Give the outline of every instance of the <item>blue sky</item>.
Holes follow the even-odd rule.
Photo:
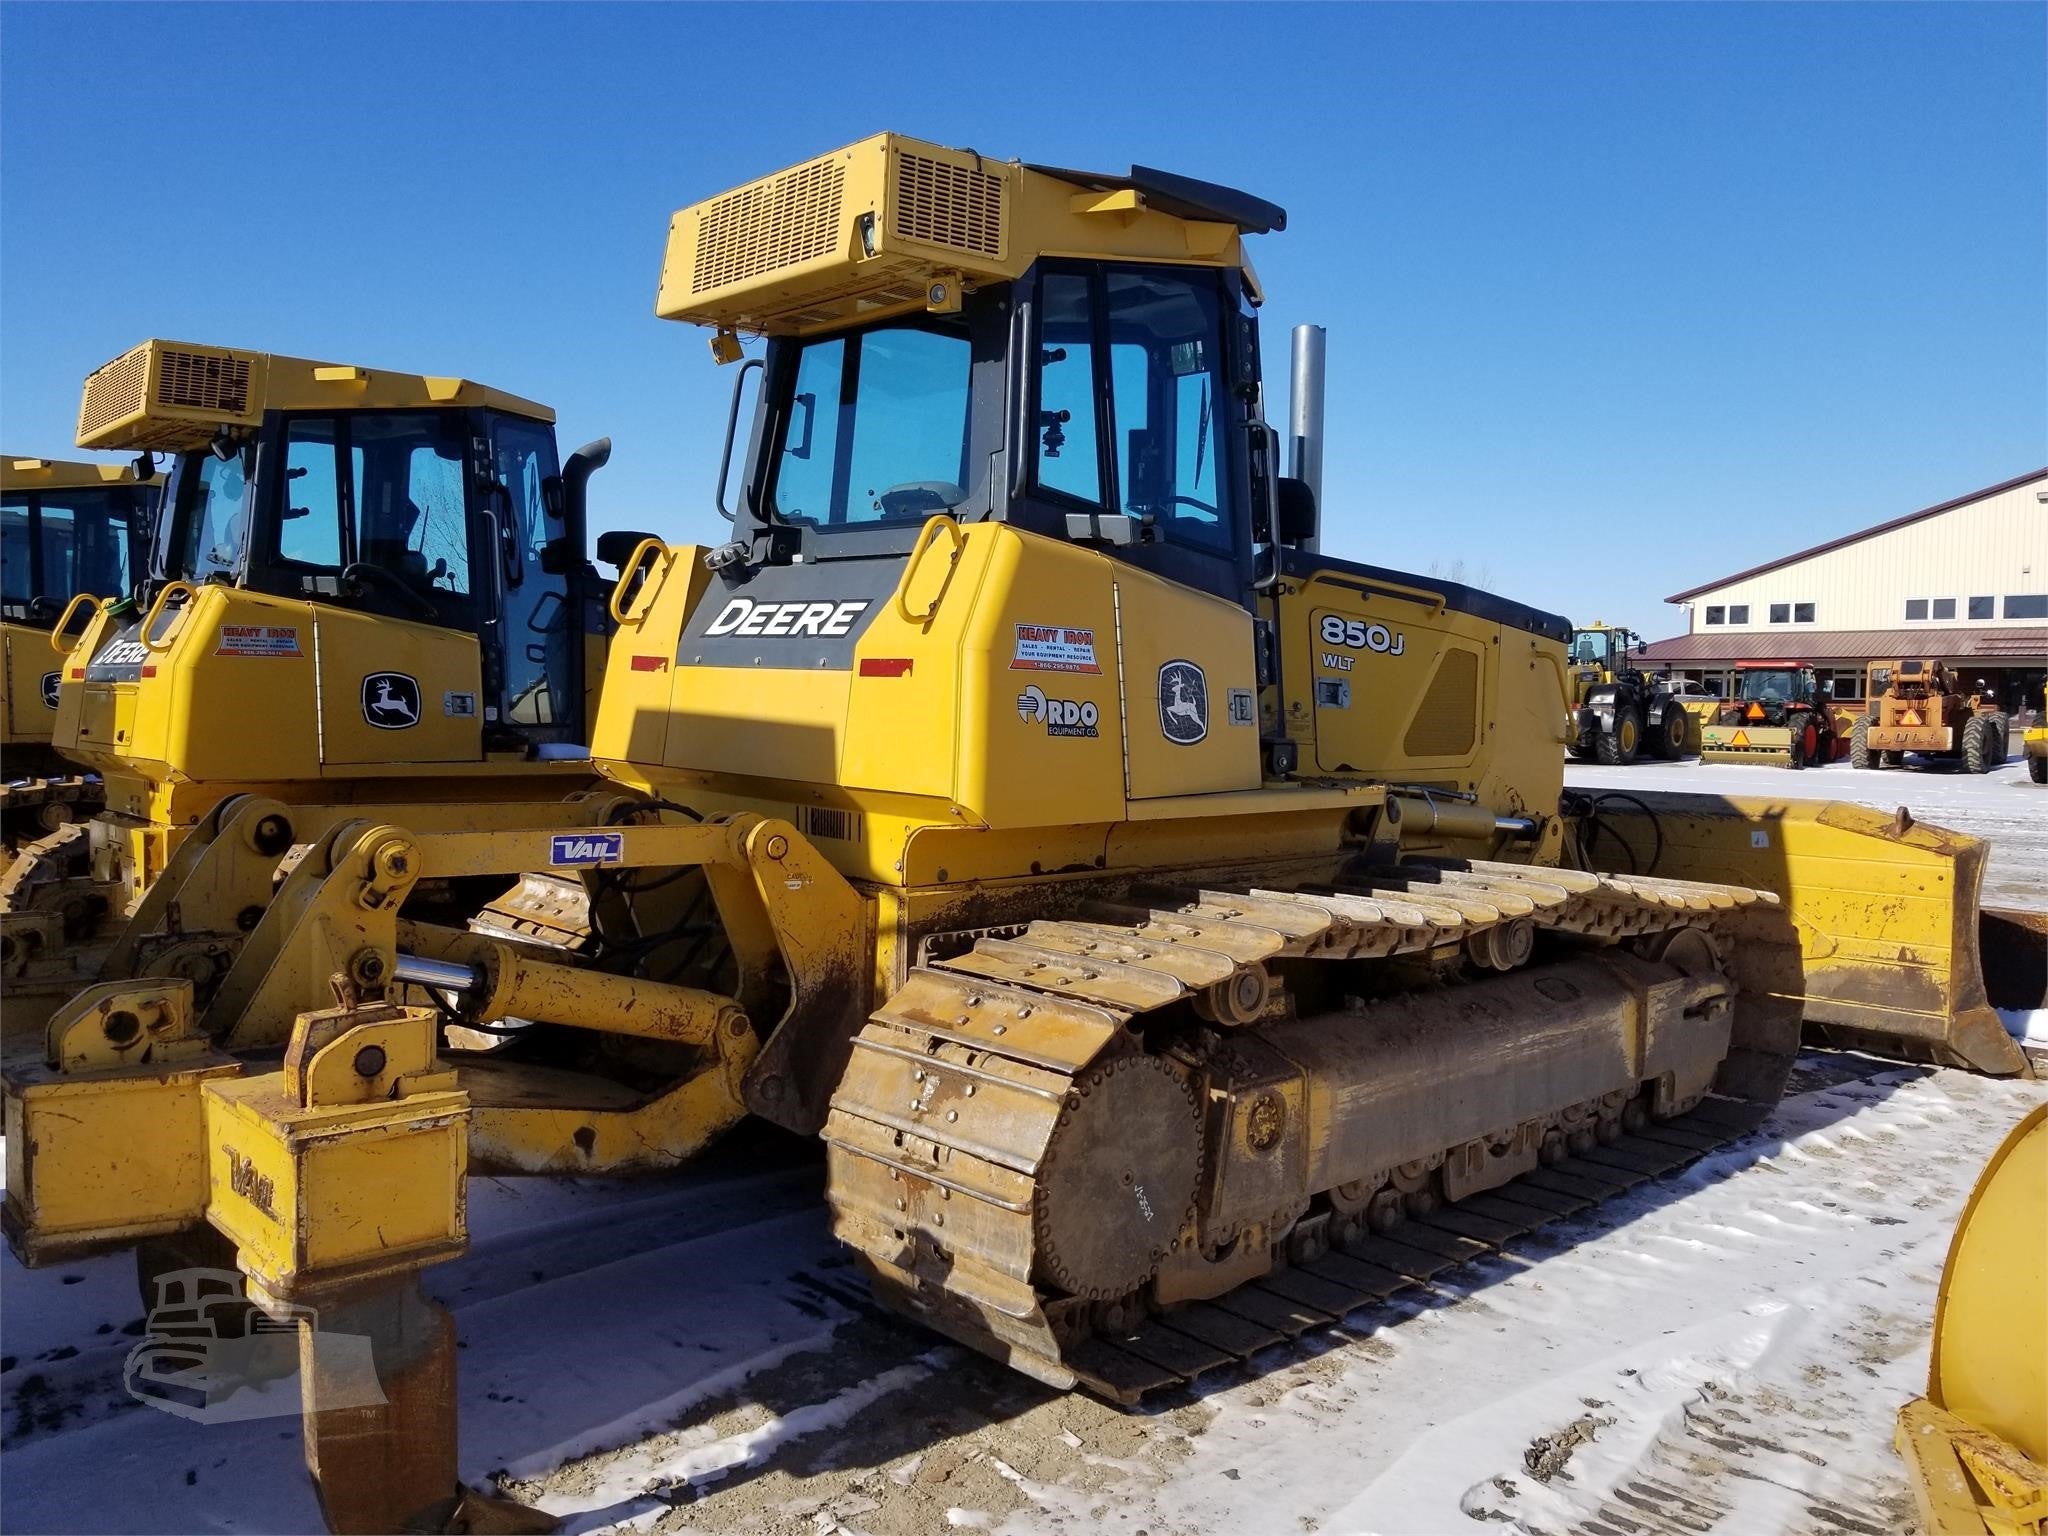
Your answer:
[[[713,540],[712,489],[731,374],[713,367],[702,333],[651,315],[666,220],[675,207],[886,127],[1011,158],[1112,169],[1137,161],[1241,186],[1287,206],[1290,230],[1256,240],[1271,376],[1283,380],[1286,329],[1312,319],[1331,331],[1325,548],[1420,571],[1436,566],[1583,619],[1601,615],[1661,635],[1683,627],[1664,594],[2048,462],[2048,9],[2038,5],[922,7],[8,5],[0,8],[0,430],[13,453],[67,450],[83,374],[148,334],[478,378],[556,405],[565,447],[609,433],[618,451],[592,489],[599,523]]]

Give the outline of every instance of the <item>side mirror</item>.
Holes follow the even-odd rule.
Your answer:
[[[1314,493],[1305,481],[1283,476],[1277,479],[1277,517],[1276,542],[1297,547],[1316,539],[1319,523],[1319,512]]]
[[[611,530],[599,535],[595,546],[597,558],[601,561],[621,569],[644,540],[652,536],[645,532],[633,530]]]

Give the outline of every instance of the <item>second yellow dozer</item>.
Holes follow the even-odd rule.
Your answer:
[[[1922,1530],[1929,1536],[2041,1536],[2048,1531],[2048,1105],[2036,1107],[2013,1129],[1988,1162],[1959,1219],[1942,1275],[1933,1322],[1927,1395],[1904,1406],[1898,1417],[1894,1443],[1907,1465]]]
[[[0,874],[11,864],[20,846],[94,814],[102,803],[102,784],[59,755],[52,745],[68,623],[86,593],[111,601],[129,591],[137,550],[146,543],[160,481],[125,465],[57,460],[0,454]]]
[[[825,1142],[832,1221],[890,1305],[1045,1382],[1125,1401],[1234,1363],[1687,1162],[1758,1125],[1781,1094],[1806,1018],[1987,1052],[1974,923],[1981,844],[1849,806],[1648,795],[1598,802],[1564,795],[1565,619],[1485,592],[1319,552],[1314,489],[1284,472],[1264,409],[1255,281],[1243,242],[1283,224],[1281,209],[1245,193],[1149,168],[1108,175],[1023,165],[885,134],[686,209],[674,219],[657,310],[714,329],[717,356],[768,337],[735,386],[760,376],[727,542],[712,550],[647,541],[625,562],[593,750],[606,782],[542,825],[413,825],[366,805],[280,858],[261,838],[279,802],[249,794],[201,820],[115,940],[120,976],[79,992],[5,1065],[8,1241],[27,1264],[142,1243],[152,1272],[224,1245],[257,1303],[300,1324],[307,1460],[334,1528],[379,1531],[502,1517],[456,1487],[453,1322],[419,1291],[418,1270],[464,1251],[467,1173],[613,1173],[676,1167],[748,1114]],[[525,877],[576,880],[588,942],[478,928],[476,901]],[[372,1338],[385,1402],[341,1407],[321,1328]],[[163,959],[204,931],[228,963],[191,976]]]
[[[126,974],[105,969],[100,930],[141,899],[188,833],[235,794],[259,794],[305,812],[279,811],[260,836],[275,856],[331,826],[333,807],[381,804],[410,825],[435,825],[438,804],[501,801],[515,821],[522,805],[553,802],[594,782],[584,743],[601,670],[604,595],[586,555],[585,484],[610,447],[595,443],[559,466],[549,408],[472,382],[153,339],[97,370],[83,388],[80,445],[171,456],[171,471],[154,537],[107,599],[80,592],[89,617],[72,648],[43,679],[54,751],[97,772],[106,798],[97,815],[26,844],[0,885],[0,966],[10,990],[8,1029],[39,1026],[42,1006],[85,980]],[[224,964],[226,953],[190,931],[174,969],[197,977]]]

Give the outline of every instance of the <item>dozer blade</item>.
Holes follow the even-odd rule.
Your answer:
[[[1588,847],[1595,864],[1606,870],[1752,885],[1778,893],[1784,905],[1775,911],[1752,910],[1737,920],[1758,932],[1789,920],[1799,938],[1799,965],[1787,966],[1781,947],[1737,946],[1734,967],[1744,987],[1801,1003],[1808,1036],[1827,1043],[1998,1075],[2032,1076],[2026,1056],[1998,1018],[1992,999],[2013,1007],[2042,991],[2043,920],[2001,912],[1980,923],[1979,895],[1987,849],[1981,840],[1839,801],[1787,801],[1634,791],[1599,799]]]
[[[1898,1418],[1894,1444],[1907,1464],[1922,1528],[1933,1536],[1977,1536],[1981,1533],[2041,1533],[2048,1528],[2048,1105],[2033,1108],[1993,1154],[1962,1212],[1949,1250],[1935,1310],[1927,1395],[1904,1406]]]

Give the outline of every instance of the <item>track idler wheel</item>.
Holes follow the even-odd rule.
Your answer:
[[[1193,1089],[1160,1058],[1134,1053],[1095,1063],[1071,1085],[1038,1167],[1033,1213],[1038,1267],[1047,1279],[1070,1295],[1105,1301],[1137,1290],[1151,1278],[1191,1219],[1203,1164],[1202,1128]]]

